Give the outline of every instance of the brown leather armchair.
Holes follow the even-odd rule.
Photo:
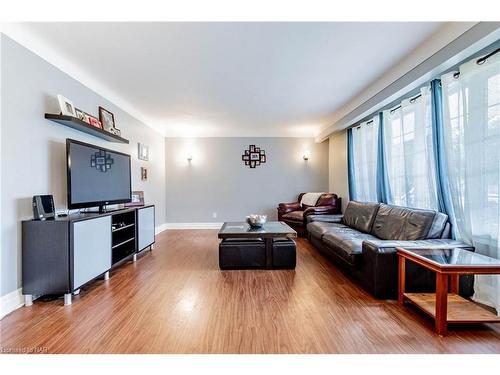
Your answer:
[[[318,199],[315,206],[301,205],[302,196],[306,193],[300,193],[296,202],[286,203],[279,203],[278,210],[278,220],[286,223],[294,229],[300,237],[306,235],[307,217],[310,215],[335,214],[341,214],[341,199],[336,194],[330,193],[323,193]]]

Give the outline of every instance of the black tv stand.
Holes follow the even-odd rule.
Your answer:
[[[127,208],[98,213],[82,212],[63,217],[57,217],[52,220],[26,220],[22,222],[22,261],[23,293],[27,307],[32,304],[33,296],[52,294],[65,295],[65,305],[71,304],[73,295],[78,294],[81,287],[99,277],[109,278],[109,270],[129,260],[136,261],[139,253],[147,248],[153,249],[155,238],[155,208],[153,204],[137,207]]]

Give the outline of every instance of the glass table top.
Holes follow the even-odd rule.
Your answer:
[[[266,223],[260,228],[252,228],[248,223],[244,222],[226,222],[222,227],[219,232],[219,237],[224,236],[236,236],[240,235],[263,236],[287,236],[285,235],[295,236],[296,232],[291,227],[286,224],[282,222],[276,221],[271,221]]]
[[[500,260],[459,248],[453,248],[451,249],[403,249],[421,257],[444,266],[448,265],[453,266],[500,266]]]

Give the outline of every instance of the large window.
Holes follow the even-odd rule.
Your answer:
[[[377,201],[377,154],[378,148],[377,144],[379,123],[378,116],[369,121],[361,123],[360,125],[352,129],[352,149],[350,153],[352,155],[351,168],[352,180],[350,181],[352,194],[351,199],[362,201]]]
[[[399,108],[384,112],[384,147],[386,159],[388,183],[393,204],[411,207],[437,209],[437,199],[435,179],[435,163],[433,153],[433,146],[431,116],[431,97],[429,88],[425,87],[421,91],[420,96],[414,99],[403,100]]]
[[[383,112],[381,125],[375,117],[373,122],[361,124],[350,131],[349,144],[349,185],[355,199],[365,201],[384,200],[397,205],[446,211],[450,216],[455,237],[475,246],[476,252],[500,259],[500,53],[494,53],[483,59],[475,59],[460,66],[459,71],[450,73],[441,78],[441,89],[437,80],[432,82],[432,89],[424,87],[419,96],[402,102],[400,106]],[[500,278],[496,276],[477,276],[475,286],[475,299],[495,307],[500,314]]]
[[[459,77],[452,73],[442,77],[443,103],[443,120],[446,154],[448,166],[448,179],[456,222],[456,234],[460,238],[476,247],[476,251],[500,259],[500,74],[500,53],[491,57],[482,65],[477,64],[476,58],[460,67]],[[480,276],[475,285],[475,298],[496,307],[500,312],[500,283],[498,277],[488,277]]]

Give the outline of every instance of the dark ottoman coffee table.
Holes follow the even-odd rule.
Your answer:
[[[296,245],[292,238],[297,236],[297,233],[289,226],[283,222],[275,221],[266,223],[260,228],[253,228],[244,222],[232,222],[224,223],[218,234],[218,238],[223,239],[219,245],[219,264],[220,268],[225,270],[234,269],[294,269],[296,265]]]

